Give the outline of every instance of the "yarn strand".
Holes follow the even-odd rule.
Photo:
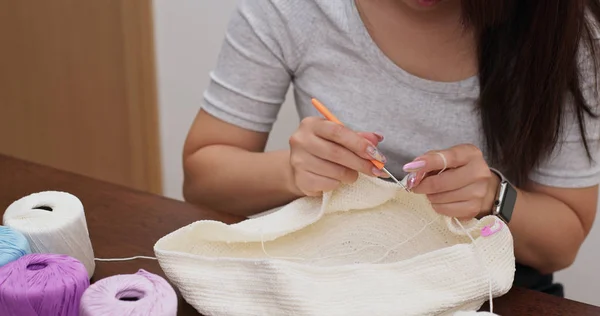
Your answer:
[[[403,245],[411,241],[416,238],[422,233],[430,226],[436,222],[440,218],[438,217],[425,224],[419,231],[409,238],[393,247],[386,252],[381,258],[371,263],[377,263],[385,259],[389,254]]]
[[[264,235],[262,229],[261,230],[261,245],[263,253],[268,257],[272,259],[289,260],[307,260],[306,258],[296,257],[277,257],[269,255],[266,250],[264,239]]]
[[[382,245],[372,245],[361,248],[350,252],[334,255],[315,258],[289,257],[283,257],[273,256],[269,254],[266,250],[265,242],[263,236],[262,229],[261,231],[261,247],[264,254],[271,259],[288,260],[297,260],[301,261],[314,260],[322,260],[334,258],[347,256],[362,252],[368,249],[379,247],[386,247]],[[436,222],[440,218],[435,218],[424,225],[417,233],[386,251],[386,252],[381,258],[369,263],[373,264],[381,261],[385,259],[389,254],[403,245],[411,241],[416,238],[422,233],[430,226]]]
[[[94,258],[95,261],[106,262],[114,262],[127,261],[131,261],[135,260],[140,259],[157,260],[157,258],[148,256],[132,256],[134,257],[120,258]]]

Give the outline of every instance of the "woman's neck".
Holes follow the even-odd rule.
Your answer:
[[[406,2],[412,0],[355,0],[362,5],[367,5],[380,8],[380,13],[382,13],[382,18],[393,19],[397,20],[400,18],[411,23],[427,29],[433,29],[437,31],[450,27],[453,28],[460,26],[461,12],[461,4],[460,0],[451,0],[443,1],[431,9],[423,10],[419,10],[412,7]]]
[[[435,9],[425,11],[416,10],[407,5],[404,1],[396,0],[355,0],[358,9],[362,19],[372,38],[386,56],[404,70],[422,78],[438,81],[458,81],[472,76],[477,73],[476,68],[475,42],[471,32],[463,27],[461,20],[460,1],[451,0],[440,3]]]

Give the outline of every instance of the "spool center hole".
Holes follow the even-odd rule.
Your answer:
[[[32,263],[27,266],[28,271],[29,270],[30,270],[34,271],[43,269],[47,267],[47,264],[45,263]]]
[[[137,297],[122,297],[120,298],[119,299],[119,300],[124,301],[137,301],[140,299]]]
[[[32,209],[43,210],[51,212],[53,211],[52,207],[45,205],[39,205],[41,206],[37,206]]]
[[[129,289],[121,291],[115,295],[118,300],[132,302],[138,301],[144,297],[144,293],[138,290],[133,290]]]

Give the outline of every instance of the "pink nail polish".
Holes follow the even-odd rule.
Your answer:
[[[369,146],[367,149],[367,154],[371,156],[374,159],[382,163],[386,163],[387,161],[384,155],[380,153],[378,149],[372,146]]]
[[[408,189],[408,190],[412,190],[414,187],[416,183],[416,174],[414,173],[410,173],[407,181]]]
[[[421,160],[417,161],[415,161],[408,163],[403,166],[403,169],[405,172],[416,171],[422,168],[426,165],[426,162]]]
[[[382,134],[378,133],[372,133],[378,138],[379,142],[382,142],[384,140],[384,136]]]

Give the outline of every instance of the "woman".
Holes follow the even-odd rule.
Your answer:
[[[480,217],[494,212],[496,199],[509,197],[503,177],[509,178],[514,198],[502,204],[502,213],[513,234],[518,265],[514,284],[562,296],[562,287],[552,282],[552,273],[571,265],[595,218],[600,172],[598,109],[594,46],[598,39],[592,26],[600,14],[600,7],[596,1],[570,0],[521,1],[517,0],[247,0],[241,2],[232,19],[202,107],[190,131],[184,148],[185,198],[192,203],[246,216],[279,206],[300,197],[317,195],[356,180],[359,172],[371,176],[386,177],[368,161],[374,158],[386,163],[386,168],[399,178],[410,172],[412,191],[427,195],[437,213],[460,218]],[[287,90],[293,82],[296,103],[302,122],[291,138],[289,150],[264,153],[265,144]],[[348,127],[341,127],[320,117],[311,104],[312,97],[319,99]]]

